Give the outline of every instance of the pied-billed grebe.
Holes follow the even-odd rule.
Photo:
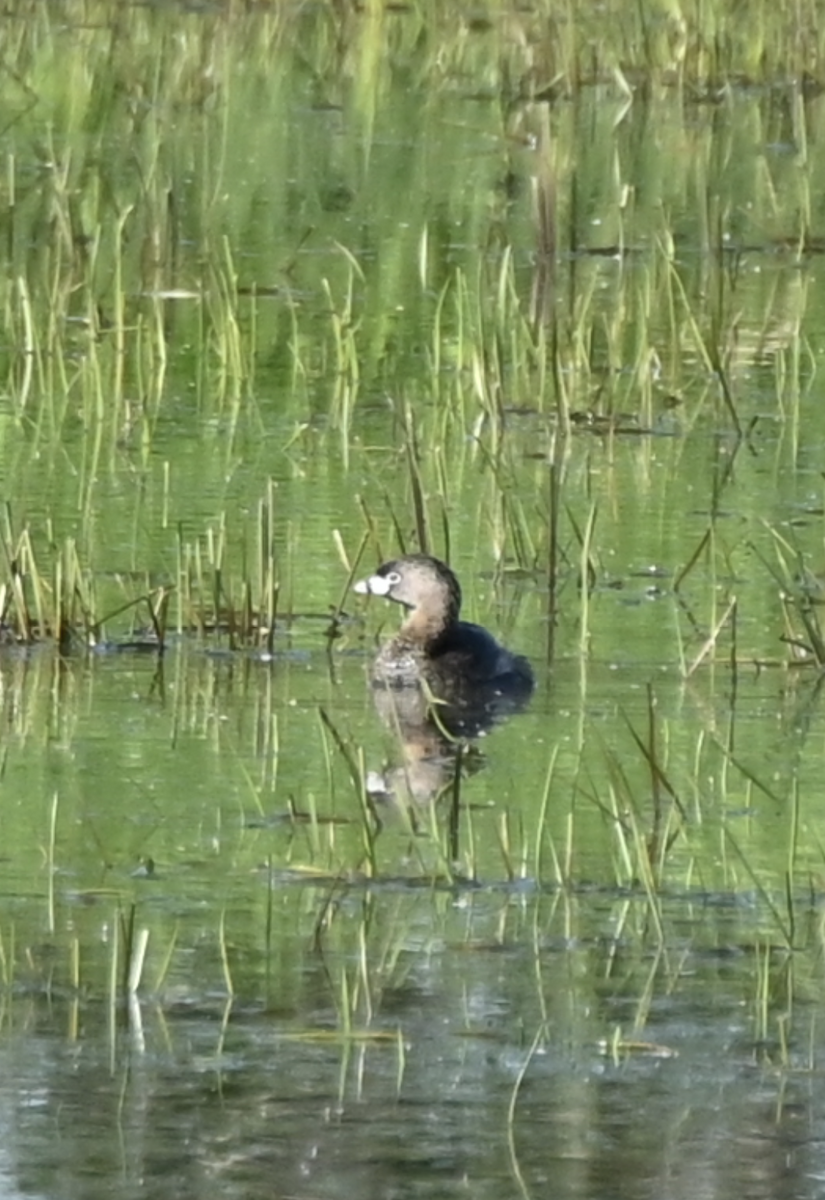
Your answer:
[[[353,589],[360,594],[378,595],[402,604],[408,612],[399,632],[382,647],[373,667],[373,682],[399,687],[417,685],[424,679],[437,697],[448,701],[459,698],[465,703],[474,699],[473,692],[486,693],[477,697],[482,703],[492,695],[508,695],[524,704],[533,690],[533,672],[527,660],[504,649],[488,631],[478,625],[460,620],[461,592],[457,578],[446,564],[428,555],[411,554],[386,563],[373,575],[355,584]]]

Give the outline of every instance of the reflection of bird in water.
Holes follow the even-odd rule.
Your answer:
[[[383,596],[404,605],[406,617],[398,633],[382,646],[371,670],[376,706],[386,725],[397,730],[404,746],[405,774],[412,770],[419,779],[409,790],[419,799],[438,790],[433,778],[443,779],[453,756],[449,738],[472,738],[488,730],[494,723],[527,706],[535,684],[529,661],[506,650],[483,627],[460,620],[461,590],[455,575],[442,561],[416,553],[382,565],[374,575],[355,584],[357,593]]]

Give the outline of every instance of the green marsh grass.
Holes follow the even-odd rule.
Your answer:
[[[230,960],[230,950],[226,935],[226,909],[221,909],[218,932],[218,938],[223,979],[227,995],[230,999],[235,996],[235,991]]]
[[[232,5],[194,17],[175,8],[90,3],[78,6],[82,46],[68,16],[41,4],[15,4],[8,20],[3,93],[10,122],[0,234],[7,256],[0,284],[2,415],[9,454],[0,587],[0,621],[24,641],[52,639],[63,651],[149,631],[161,647],[172,627],[180,637],[271,656],[296,610],[296,564],[337,554],[343,570],[322,579],[339,633],[359,560],[412,546],[491,565],[498,586],[542,587],[549,664],[577,655],[583,704],[573,768],[557,743],[523,804],[477,809],[457,752],[445,804],[402,824],[408,874],[425,885],[516,884],[532,869],[539,886],[577,899],[586,851],[588,799],[612,834],[603,885],[640,893],[644,921],[619,925],[631,945],[667,944],[666,888],[714,864],[686,816],[685,795],[702,811],[698,771],[683,768],[649,694],[647,721],[626,722],[627,741],[589,768],[584,743],[597,735],[584,713],[612,532],[609,478],[630,439],[649,438],[651,473],[667,469],[667,434],[689,453],[691,433],[731,438],[709,494],[677,501],[710,510],[706,531],[681,548],[674,588],[695,641],[681,645],[681,675],[697,688],[722,653],[733,671],[749,656],[749,589],[723,583],[741,573],[742,547],[716,520],[754,448],[753,408],[774,415],[797,453],[805,438],[817,354],[815,290],[807,286],[822,177],[809,124],[815,117],[804,80],[822,75],[824,35],[816,6],[753,3],[744,22],[735,6],[684,4],[662,16],[612,0],[596,9],[541,0],[528,11],[482,2],[473,21],[429,0],[411,10],[368,14]],[[366,748],[330,707],[317,708],[319,776],[302,794],[282,798],[293,734],[267,699],[259,704],[261,775],[253,790],[259,811],[271,795],[290,818],[292,863],[325,876],[318,933],[341,955],[331,987],[347,1048],[381,1009],[377,979],[394,952],[376,949],[366,917],[345,935],[344,882],[379,884],[396,872],[398,856],[366,790]],[[778,590],[790,661],[823,666],[825,654],[809,557],[773,518],[758,570]],[[735,834],[722,839],[723,870],[731,892],[754,891],[785,947],[800,939],[799,795],[795,792],[782,899]],[[325,454],[343,464],[325,514],[339,534],[322,545],[305,532],[275,482],[315,470]],[[112,921],[109,983],[113,1020],[126,992],[145,986],[144,928],[133,911]],[[171,739],[217,727],[214,677],[176,667]],[[733,179],[742,154],[730,96],[748,109],[747,139],[769,147],[782,140],[771,89],[789,112],[794,155],[762,154],[753,175]],[[123,527],[101,519],[107,479],[144,495],[129,529],[131,575],[110,578]],[[229,999],[245,987],[230,936],[235,914],[226,908],[212,933]],[[761,1036],[771,1032],[770,954],[759,950],[753,1021]],[[415,79],[428,100],[402,137],[388,120]],[[99,991],[84,936],[71,941],[69,978]],[[0,956],[5,989],[17,978],[24,950],[5,924]],[[54,821],[49,836],[48,928],[58,937]],[[507,1129],[517,1128],[519,1092],[547,1029],[542,1022],[511,1097]],[[191,935],[177,928],[166,940],[156,991]],[[733,718],[722,755],[720,794],[734,795]],[[653,969],[640,984],[636,1026],[648,1020]],[[755,256],[768,288],[747,287],[746,260]],[[327,813],[355,812],[347,838]],[[275,887],[269,886],[266,925],[270,957]],[[9,685],[17,733],[22,687]],[[716,753],[706,737],[690,766]],[[402,1084],[405,1040],[393,1034]],[[617,1026],[614,1055],[631,1052]],[[444,97],[462,96],[460,121]],[[758,783],[741,772],[748,800]]]
[[[773,581],[779,597],[785,626],[782,639],[789,649],[791,664],[798,666],[808,663],[821,670],[825,664],[825,634],[822,629],[818,611],[821,589],[820,581],[808,565],[804,555],[785,533],[774,526],[766,523],[766,530],[770,536],[775,561],[770,560],[755,541],[749,547]]]
[[[126,286],[125,276],[139,267],[143,274],[144,291],[148,291],[162,265],[174,264],[180,274],[197,275],[196,265],[176,262],[177,247],[173,239],[180,234],[181,218],[179,205],[170,208],[169,198],[185,194],[185,188],[176,177],[172,188],[164,187],[174,165],[161,145],[159,133],[164,112],[174,104],[192,104],[193,80],[202,68],[204,49],[211,44],[207,31],[222,27],[220,17],[212,22],[204,22],[204,46],[186,40],[186,59],[172,70],[164,64],[169,77],[165,91],[157,95],[157,106],[148,122],[149,131],[141,148],[143,185],[140,210],[134,202],[122,202],[109,214],[102,196],[87,206],[95,216],[90,225],[105,233],[95,244],[95,251],[102,259],[97,269],[98,278],[106,286],[114,317],[112,323],[117,351],[112,365],[117,392],[124,379],[130,333],[123,302]],[[218,264],[207,294],[207,321],[214,332],[204,343],[213,349],[203,357],[214,361],[219,395],[225,396],[245,380],[253,378],[250,365],[256,357],[243,342],[251,330],[258,336],[258,320],[238,320],[239,297],[236,282],[242,274],[237,265],[237,250],[219,230],[217,218],[221,205],[221,190],[230,157],[226,145],[229,106],[234,97],[217,85],[210,98],[217,115],[214,145],[207,144],[200,167],[214,173],[205,210],[199,216],[206,222],[214,221],[213,239],[204,258]],[[508,374],[524,374],[524,350],[533,358],[536,351],[518,329],[525,316],[512,323],[509,318],[522,312],[514,285],[511,248],[505,243],[501,257],[501,272],[498,287],[485,277],[483,292],[490,292],[495,321],[477,327],[470,354],[464,358],[475,378],[475,389],[484,409],[495,417],[506,395],[501,370],[503,362],[509,362]],[[331,302],[333,350],[338,365],[336,386],[342,427],[348,429],[352,402],[357,390],[360,360],[377,361],[378,347],[356,355],[353,348],[368,349],[359,343],[358,330],[353,320],[353,281],[368,290],[371,281],[355,250],[338,241],[338,248],[346,267],[342,304]],[[77,219],[69,199],[82,176],[82,166],[61,157],[60,147],[55,145],[53,158],[63,170],[55,173],[55,199],[64,235],[63,250],[67,258],[75,249]],[[428,290],[434,270],[435,247],[425,224],[410,236],[411,260],[416,261],[422,291]],[[93,52],[103,53],[103,37],[98,45],[93,38],[90,60],[92,68],[90,85],[68,110],[83,118],[95,104],[94,81],[102,73],[103,63]],[[178,22],[173,18],[143,21],[132,13],[121,31],[127,43],[131,35],[140,40],[152,26],[162,31],[166,25],[172,38]],[[534,30],[519,51],[511,40],[507,41],[508,52],[501,65],[522,52],[528,61],[552,44],[552,35],[537,36]],[[236,44],[240,52],[249,53],[245,39],[254,23],[249,21],[230,41],[230,54]],[[571,67],[571,76],[579,90],[593,75],[590,62],[587,70]],[[123,103],[114,107],[110,120],[128,124],[135,120]],[[420,64],[425,72],[442,72],[444,59],[438,54]],[[275,22],[281,44],[288,44],[290,21],[284,16]],[[581,349],[589,340],[584,334],[586,324],[580,317],[573,320],[578,333],[574,340]],[[263,48],[252,58],[251,75],[264,68]],[[456,49],[463,38],[449,24],[441,29],[446,39],[457,38]],[[310,41],[311,53],[318,53],[325,62],[322,37]],[[226,61],[214,62],[214,79],[223,79],[227,69]],[[631,42],[624,43],[631,58],[644,59],[644,40],[634,54]],[[136,252],[142,243],[152,249],[141,264]],[[536,82],[528,86],[522,102],[529,118],[529,96]],[[295,264],[284,254],[284,272],[294,273]],[[570,23],[577,29],[588,23],[579,13]],[[23,222],[26,206],[18,200],[16,219]],[[54,53],[61,39],[54,29],[50,53]],[[321,287],[327,286],[331,298],[334,288],[332,281],[321,277]],[[95,127],[102,127],[102,110],[94,113]],[[302,314],[294,304],[289,308],[293,320]],[[70,74],[66,86],[78,86],[78,78]],[[399,57],[412,54],[412,45],[405,45]],[[611,67],[615,79],[623,78],[615,63]],[[625,71],[639,69],[632,61],[624,64]],[[524,80],[532,78],[532,67],[524,69]],[[548,246],[547,230],[540,237],[540,244]],[[102,94],[110,93],[114,89],[97,84]],[[511,62],[505,67],[509,77],[515,68]],[[681,64],[683,86],[687,57]],[[348,30],[356,38],[357,21]],[[374,79],[367,82],[368,90],[379,82]],[[123,241],[127,229],[131,234],[130,242]],[[133,89],[126,85],[124,91],[127,98]],[[532,30],[533,20],[523,19]],[[612,14],[612,20],[618,20],[618,10]],[[264,38],[261,46],[270,44],[269,38]],[[554,25],[556,37],[562,26]],[[454,69],[461,71],[457,58]],[[543,356],[538,368],[544,370]],[[551,223],[559,228],[557,217]],[[31,331],[37,322],[29,321]],[[503,336],[509,323],[509,336]],[[202,236],[197,245],[204,247]],[[111,255],[112,269],[107,269]],[[618,214],[623,211],[619,200]]]

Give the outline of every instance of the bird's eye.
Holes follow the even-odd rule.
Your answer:
[[[395,571],[389,573],[386,577],[386,581],[390,586],[394,586],[401,581],[401,576],[399,572]]]

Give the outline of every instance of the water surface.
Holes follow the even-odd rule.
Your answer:
[[[642,41],[609,10],[604,19],[650,53],[646,83],[592,40],[599,67],[570,73],[570,44],[525,12],[429,19],[404,8],[377,17],[288,7],[247,13],[98,7],[60,21],[22,8],[7,18],[20,73],[1,140],[10,182],[4,212],[0,489],[5,504],[3,620],[11,621],[15,562],[28,535],[49,597],[70,544],[82,564],[84,614],[66,656],[49,643],[0,648],[0,1188],[11,1196],[365,1196],[814,1197],[821,1193],[821,698],[811,654],[820,603],[823,423],[816,382],[822,346],[819,228],[821,96],[784,72],[758,84],[738,73],[720,91],[674,74],[679,37]],[[419,494],[433,551],[449,557],[463,584],[466,614],[532,660],[538,686],[529,708],[475,740],[456,784],[452,758],[422,766],[431,801],[366,804],[363,780],[421,764],[421,749],[379,719],[367,681],[369,660],[398,614],[345,592],[349,570],[420,546]],[[235,636],[225,614],[255,607],[269,566],[276,576],[278,621],[271,647]],[[148,621],[140,595],[170,588],[166,653],[123,648]]]

